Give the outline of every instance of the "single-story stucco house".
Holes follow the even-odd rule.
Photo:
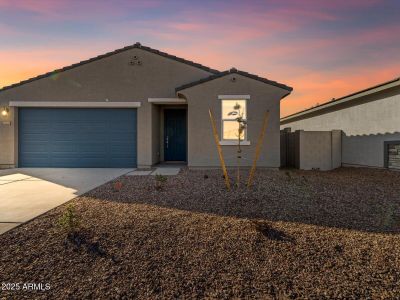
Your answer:
[[[351,94],[285,117],[281,119],[281,129],[294,131],[305,130],[299,135],[321,131],[341,130],[341,147],[339,154],[342,166],[357,166],[400,169],[400,77],[356,92]],[[313,150],[321,151],[320,145],[308,150],[315,160],[316,155]]]
[[[186,161],[189,167],[214,167],[220,165],[209,117],[209,109],[213,110],[221,143],[228,167],[235,164],[236,139],[235,132],[237,124],[229,113],[238,102],[242,107],[248,126],[243,138],[243,165],[250,165],[255,151],[257,138],[261,131],[265,111],[270,111],[268,127],[258,165],[276,168],[280,166],[280,100],[292,92],[292,87],[234,69],[221,72],[187,60],[137,44],[130,46],[42,75],[0,89],[1,122],[0,127],[0,166],[4,168],[11,167],[149,167],[164,161]]]

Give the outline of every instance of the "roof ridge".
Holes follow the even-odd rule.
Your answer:
[[[231,68],[231,69],[217,73],[193,82],[185,84],[181,86],[176,88],[176,92],[180,91],[184,89],[192,87],[203,83],[209,81],[222,77],[226,75],[235,73],[252,79],[278,87],[282,88],[286,90],[291,91],[293,90],[293,88],[284,84],[253,74],[251,74],[247,72],[239,70],[234,67]]]
[[[102,54],[96,56],[58,69],[23,80],[19,82],[0,88],[0,92],[37,80],[48,77],[52,75],[66,71],[82,65],[90,63],[116,54],[136,48],[144,50],[176,61],[190,65],[197,68],[202,69],[211,73],[218,74],[219,71],[195,62],[163,52],[159,50],[146,46],[141,45],[141,43],[137,42],[135,44],[123,47],[106,53]]]

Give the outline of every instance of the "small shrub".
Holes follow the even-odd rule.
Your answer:
[[[344,249],[345,248],[341,245],[335,245],[334,247],[335,251],[339,253],[343,253]]]
[[[209,177],[206,173],[204,176],[204,179],[208,179]]]
[[[114,190],[118,192],[121,191],[121,190],[123,186],[122,182],[118,181],[114,183]]]
[[[70,234],[74,233],[78,231],[80,226],[80,219],[78,215],[76,213],[75,208],[73,204],[69,204],[66,208],[64,212],[60,217],[58,221],[58,225],[65,231],[69,234]]]
[[[164,185],[167,180],[167,177],[163,175],[159,174],[155,174],[155,176],[156,186],[155,186],[157,190],[159,190],[163,189]]]

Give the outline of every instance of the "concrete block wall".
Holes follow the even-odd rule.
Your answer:
[[[334,169],[340,167],[342,163],[342,133],[340,130],[326,131],[309,131],[297,130],[296,132],[292,133],[286,130],[286,132],[282,132],[281,138],[284,138],[288,141],[294,141],[293,143],[289,143],[285,153],[281,153],[281,155],[285,155],[288,159],[287,164],[282,166],[294,167],[305,170],[309,170],[316,169],[325,171]],[[288,138],[283,137],[287,135]]]
[[[315,169],[324,170],[331,170],[341,166],[341,131],[299,131],[299,145],[300,169],[307,170]]]

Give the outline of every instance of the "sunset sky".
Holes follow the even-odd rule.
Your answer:
[[[119,0],[110,1],[93,0],[0,0],[0,87],[8,85],[136,42],[221,70],[233,67],[290,85],[295,91],[282,102],[282,116],[304,109],[393,78],[400,76],[400,0],[272,0],[256,1],[180,0],[163,1],[153,0],[127,1]]]

